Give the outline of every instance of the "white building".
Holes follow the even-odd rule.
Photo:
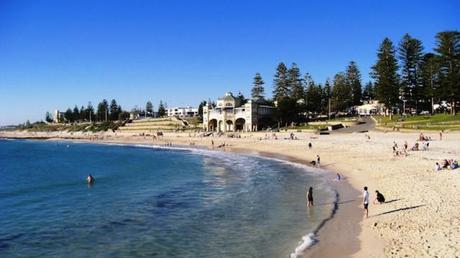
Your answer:
[[[55,123],[61,123],[65,122],[65,112],[60,112],[60,111],[56,109],[54,112],[53,121]]]
[[[168,117],[193,117],[198,116],[198,108],[186,107],[177,107],[173,108],[168,108],[166,111]]]
[[[218,99],[216,107],[212,107],[208,102],[203,108],[203,128],[207,131],[232,132],[239,131],[247,132],[260,130],[264,120],[265,119],[269,119],[273,112],[274,107],[272,106],[266,105],[264,100],[248,100],[248,102],[243,105],[229,92],[223,97]]]
[[[356,109],[359,115],[366,116],[379,114],[383,112],[384,110],[384,105],[375,100],[371,100],[371,101],[366,102],[362,105],[358,106],[356,106]]]

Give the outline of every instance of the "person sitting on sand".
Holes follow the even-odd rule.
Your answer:
[[[425,138],[423,133],[420,133],[419,137],[419,141],[423,141]]]
[[[419,149],[419,144],[417,143],[415,143],[411,150],[414,151],[418,151]]]
[[[87,183],[89,184],[93,184],[95,180],[93,176],[90,174],[89,174],[87,178]]]
[[[451,163],[450,167],[452,168],[450,169],[457,169],[459,167],[458,162],[457,160],[453,160]]]
[[[385,202],[385,198],[378,190],[374,191],[376,192],[376,200],[375,198],[374,203],[379,202],[377,203],[381,204]]]
[[[308,204],[307,202],[308,207],[312,207],[313,205],[313,188],[311,187],[309,187],[307,194],[307,200]]]
[[[437,162],[436,161],[435,168],[435,172],[438,171],[442,170],[441,169],[441,167],[439,163]]]
[[[449,162],[446,158],[443,162],[442,168],[445,169],[447,169],[449,166]]]

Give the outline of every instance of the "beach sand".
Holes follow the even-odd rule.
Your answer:
[[[409,151],[408,156],[394,156],[392,152],[393,141],[396,141],[401,148],[406,140],[411,147],[418,138],[419,133],[399,133],[370,132],[371,141],[363,134],[356,133],[346,134],[319,135],[311,133],[296,133],[297,140],[287,140],[289,133],[277,133],[278,140],[262,140],[266,133],[251,133],[241,134],[241,138],[215,137],[200,138],[188,133],[166,133],[161,139],[153,140],[152,137],[135,136],[131,134],[99,133],[97,142],[137,143],[162,145],[170,142],[178,145],[211,147],[211,139],[217,147],[225,142],[226,147],[216,150],[250,152],[268,155],[278,155],[306,163],[316,159],[316,154],[321,156],[321,168],[341,173],[346,177],[344,181],[335,183],[340,196],[338,209],[334,218],[326,223],[317,234],[318,243],[304,254],[308,257],[460,257],[460,197],[460,169],[434,172],[434,162],[446,159],[460,159],[460,133],[445,133],[442,141],[439,141],[437,132],[424,134],[433,138],[428,151]],[[0,137],[53,138],[70,138],[88,140],[90,135],[79,133],[38,133],[0,132]],[[375,197],[375,189],[385,195],[387,203],[381,205],[370,203],[369,208],[369,219],[363,219],[361,194],[363,186],[368,186],[372,202]],[[309,141],[314,145],[310,151],[307,146]]]

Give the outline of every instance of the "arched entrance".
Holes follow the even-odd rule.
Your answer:
[[[227,120],[226,123],[226,130],[224,131],[233,131],[233,121],[229,120]]]
[[[217,120],[215,119],[211,119],[208,123],[208,131],[216,131],[217,129]]]
[[[225,128],[224,127],[224,123],[221,119],[219,122],[218,120],[218,130],[219,132],[223,132]]]
[[[245,119],[241,118],[237,118],[239,119],[236,119],[235,124],[235,130],[238,131],[244,131],[245,125]]]

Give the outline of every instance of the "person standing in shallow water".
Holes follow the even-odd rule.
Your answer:
[[[313,205],[313,188],[311,187],[309,187],[307,194],[307,203],[308,207],[312,207]]]
[[[87,183],[89,184],[93,184],[95,180],[93,176],[90,174],[87,176]]]

